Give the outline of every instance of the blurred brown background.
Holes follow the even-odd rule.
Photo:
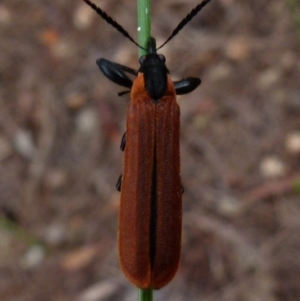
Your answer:
[[[184,216],[181,266],[174,280],[155,294],[155,300],[224,301],[300,301],[300,69],[300,5],[298,0],[249,1],[245,0],[214,0],[171,42],[159,52],[166,55],[169,69],[174,79],[198,75],[203,83],[194,93],[178,98],[181,108],[182,131],[181,143],[182,179],[184,187]],[[46,1],[2,0],[0,5],[0,301],[64,301],[137,300],[136,290],[124,277],[119,269],[116,245],[119,194],[114,187],[122,168],[122,154],[118,147],[125,125],[128,96],[118,97],[116,92],[124,90],[104,77],[95,64],[96,59],[102,57],[138,69],[137,48],[108,25],[81,1],[61,0]],[[177,1],[159,0],[152,3],[152,30],[160,45],[184,16],[200,1],[195,0]],[[136,37],[136,1],[95,1]]]

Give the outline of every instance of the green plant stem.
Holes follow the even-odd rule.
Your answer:
[[[139,297],[138,300],[141,301],[152,301],[153,299],[153,291],[150,287],[149,289],[139,289],[139,295],[138,293]]]
[[[147,49],[147,43],[151,35],[151,19],[150,0],[137,0],[138,22],[138,44],[146,49]],[[152,301],[153,299],[153,291],[150,287],[149,289],[139,289],[138,292],[138,300],[141,301]],[[139,48],[139,57],[140,57],[147,54],[147,51]]]
[[[138,10],[137,8],[138,14],[138,42],[142,47],[147,48],[147,42],[151,35],[151,17],[150,0],[137,0],[137,4]],[[146,50],[140,49],[139,50],[139,57],[143,56],[143,55],[147,54]]]

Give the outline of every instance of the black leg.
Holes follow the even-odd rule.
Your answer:
[[[119,91],[118,96],[122,96],[126,94],[128,94],[132,91],[128,90],[127,90],[125,91],[120,92]]]
[[[120,147],[121,151],[124,151],[126,144],[126,132],[125,132],[122,137]]]
[[[183,79],[179,81],[175,81],[174,84],[176,92],[177,95],[181,95],[189,93],[196,89],[199,85],[200,85],[201,81],[199,78],[189,77],[190,78]]]
[[[105,59],[101,58],[96,61],[97,64],[100,69],[108,79],[117,84],[128,88],[131,89],[132,85],[132,80],[124,73],[127,72],[135,76],[137,75],[137,71],[128,67],[109,61]]]
[[[122,181],[122,174],[121,174],[118,179],[117,184],[116,182],[116,187],[117,191],[121,192],[119,191],[121,191]]]

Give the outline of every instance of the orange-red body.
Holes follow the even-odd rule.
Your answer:
[[[119,231],[118,235],[120,263],[124,273],[130,281],[140,288],[150,288],[159,289],[170,281],[176,273],[179,264],[181,243],[182,197],[180,173],[179,137],[180,125],[180,112],[173,83],[168,75],[167,89],[163,97],[155,102],[150,97],[144,86],[144,75],[140,72],[133,83],[131,91],[131,99],[128,110],[126,132],[126,144],[124,156],[124,166],[122,182],[119,221]]]

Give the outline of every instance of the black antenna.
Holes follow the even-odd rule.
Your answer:
[[[156,49],[158,50],[164,46],[167,43],[175,36],[176,36],[181,29],[191,20],[201,11],[203,7],[207,5],[211,0],[204,0],[203,2],[199,4],[194,8],[192,10],[178,25],[173,31],[172,33],[166,41],[158,48]]]
[[[108,15],[100,8],[98,7],[92,2],[88,0],[82,0],[87,4],[91,7],[91,8],[97,12],[97,14],[101,16],[107,23],[111,25],[132,42],[141,49],[146,50],[135,41],[123,27]]]

